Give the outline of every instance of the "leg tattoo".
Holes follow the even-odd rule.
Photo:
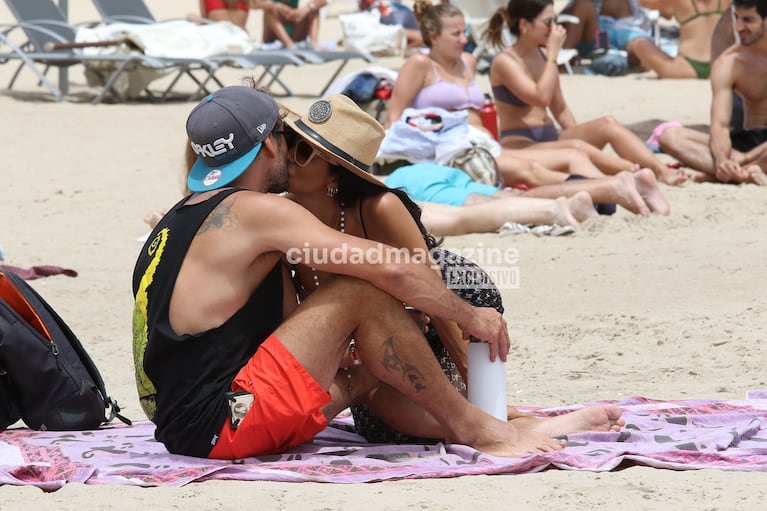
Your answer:
[[[421,372],[414,366],[403,362],[396,353],[393,343],[393,337],[388,337],[383,343],[384,350],[382,362],[385,368],[392,371],[396,371],[401,373],[403,378],[410,382],[417,393],[426,388]]]

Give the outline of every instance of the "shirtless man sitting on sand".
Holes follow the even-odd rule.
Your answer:
[[[711,75],[712,94],[711,118],[709,134],[683,127],[667,127],[659,139],[661,149],[685,165],[703,173],[699,180],[710,180],[728,183],[753,183],[767,186],[767,178],[763,170],[767,168],[767,89],[764,85],[767,79],[767,0],[734,0],[734,25],[740,41],[727,48],[714,62]],[[735,94],[743,101],[743,126],[731,126]]]

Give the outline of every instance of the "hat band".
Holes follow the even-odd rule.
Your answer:
[[[303,130],[305,134],[312,138],[333,155],[358,167],[369,174],[370,171],[370,166],[354,158],[347,153],[331,143],[307,125],[301,120],[301,119],[295,120],[295,125]]]

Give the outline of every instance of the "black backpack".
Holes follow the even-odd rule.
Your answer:
[[[63,431],[95,429],[116,417],[130,425],[130,421],[119,414],[120,409],[116,401],[108,396],[100,373],[77,337],[44,299],[25,281],[15,274],[0,272],[0,429],[4,429],[21,418],[30,429]]]

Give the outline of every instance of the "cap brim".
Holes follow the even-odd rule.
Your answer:
[[[201,158],[197,159],[190,172],[187,181],[188,188],[193,192],[203,192],[220,188],[229,184],[242,174],[256,158],[263,144],[259,143],[241,157],[233,161],[223,165],[215,167],[208,167]]]

